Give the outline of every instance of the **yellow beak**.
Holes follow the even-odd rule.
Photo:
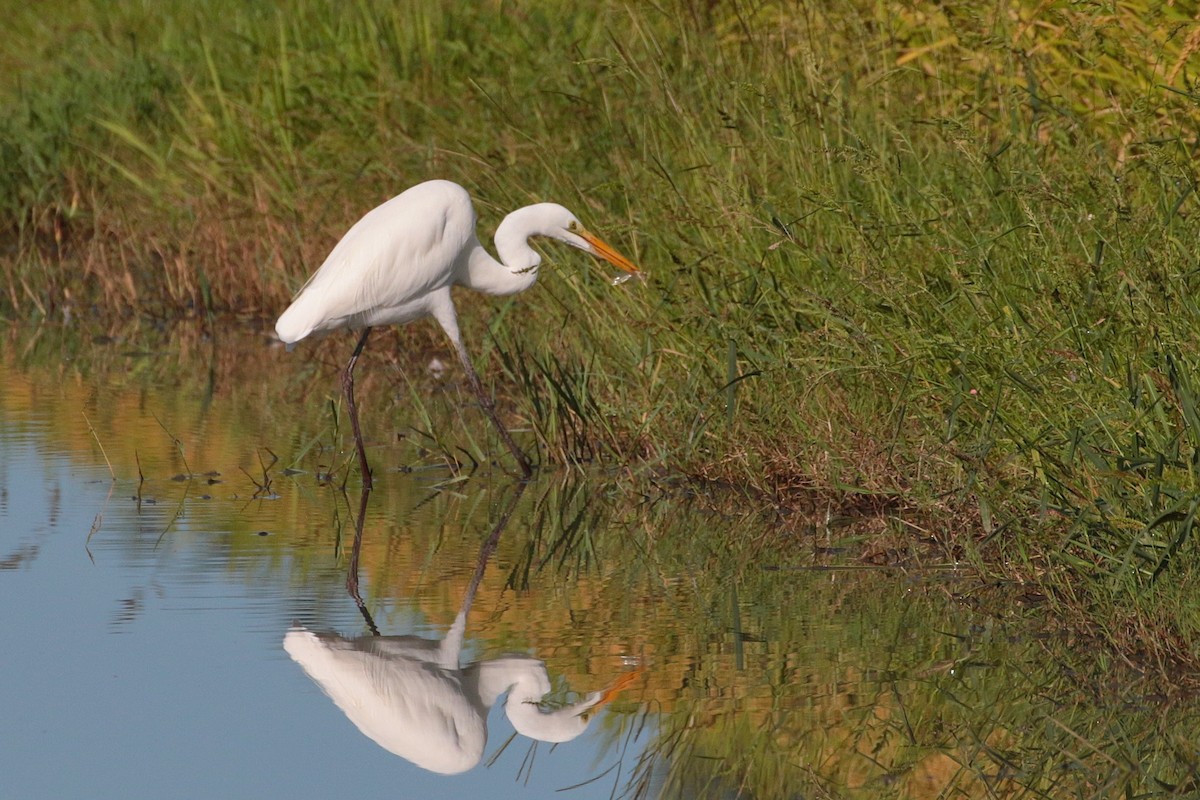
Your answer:
[[[638,669],[623,675],[604,691],[593,709],[598,709],[612,700],[621,692],[637,680],[641,675],[644,670]]]
[[[621,270],[634,275],[640,274],[641,270],[614,248],[599,237],[589,231],[580,229],[575,232],[592,246],[594,254],[604,259]]]

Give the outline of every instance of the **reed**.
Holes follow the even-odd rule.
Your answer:
[[[1191,64],[1200,36],[1180,4],[891,4],[678,3],[662,7],[610,3],[448,4],[408,0],[335,6],[306,0],[279,6],[230,2],[126,4],[57,0],[14,13],[13,30],[36,60],[9,52],[0,86],[0,207],[4,214],[0,312],[10,318],[275,316],[351,221],[406,186],[433,176],[459,180],[476,196],[485,232],[510,208],[542,198],[564,202],[648,268],[648,284],[615,286],[572,254],[552,251],[537,289],[512,302],[463,298],[464,331],[510,418],[549,463],[623,463],[642,475],[682,474],[737,486],[760,502],[902,516],[1014,578],[1082,580],[1063,600],[1117,619],[1135,619],[1148,607],[1173,608],[1160,641],[1185,661],[1200,623],[1194,580],[1197,469],[1200,459],[1195,140],[1199,112]],[[463,411],[463,431],[433,431],[420,403],[408,403],[444,458],[486,463],[491,449],[482,421]],[[413,351],[446,347],[429,330],[413,325],[398,340]],[[348,344],[334,336],[317,350],[331,370]],[[1135,626],[1114,625],[1105,635],[1131,648]]]

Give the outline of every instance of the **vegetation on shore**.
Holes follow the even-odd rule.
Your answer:
[[[558,690],[591,691],[638,664],[639,677],[593,725],[607,745],[604,759],[578,758],[578,781],[601,774],[619,797],[891,798],[990,797],[1102,798],[1185,795],[1195,779],[1193,731],[1200,725],[1200,702],[1158,702],[1158,684],[1114,668],[1105,691],[1093,692],[1094,661],[1110,654],[1079,646],[1077,634],[1046,615],[1038,587],[980,580],[975,571],[946,564],[934,546],[896,568],[862,556],[910,545],[879,518],[830,520],[789,548],[772,510],[752,504],[714,510],[711,493],[685,498],[597,470],[544,470],[523,485],[494,470],[456,477],[441,465],[416,463],[411,475],[385,469],[403,447],[372,444],[379,488],[365,498],[339,488],[348,471],[335,466],[331,482],[319,467],[354,460],[326,426],[293,473],[271,454],[298,452],[327,409],[279,400],[285,354],[236,329],[213,340],[194,325],[171,326],[160,337],[133,323],[111,329],[114,341],[49,324],[5,331],[0,348],[0,491],[8,510],[42,502],[50,530],[8,525],[0,542],[0,563],[34,570],[47,595],[56,593],[39,545],[50,534],[91,572],[126,566],[112,626],[132,635],[173,613],[193,618],[198,587],[211,586],[231,623],[273,636],[298,621],[310,630],[443,636],[461,608],[482,552],[492,553],[466,624],[474,660],[519,652],[543,658]],[[536,745],[493,733],[486,768],[502,788],[513,772],[491,756]],[[361,596],[347,597],[348,564],[359,566]],[[356,524],[364,521],[359,558],[353,559]],[[508,519],[498,543],[481,544]],[[533,775],[547,767],[539,750]],[[371,795],[370,778],[355,788]],[[48,488],[30,491],[30,477]]]
[[[11,10],[10,49],[0,56],[0,212],[0,313],[12,319],[137,315],[272,318],[352,220],[404,187],[433,176],[458,180],[476,196],[484,234],[513,206],[548,198],[565,204],[650,271],[648,284],[615,287],[576,254],[553,251],[536,290],[508,302],[463,297],[464,332],[511,415],[548,461],[602,460],[729,483],[784,506],[886,510],[954,549],[1023,580],[1046,580],[1058,609],[1139,665],[1177,683],[1196,673],[1200,628],[1193,530],[1200,507],[1200,368],[1195,146],[1200,109],[1194,71],[1200,25],[1184,5],[1132,1],[1107,5],[832,3],[527,4],[166,2],[150,5],[60,0]],[[414,353],[445,347],[433,326],[414,326],[394,334]],[[476,430],[446,432],[480,455],[488,448],[482,418]],[[337,337],[318,346],[336,362],[349,343]]]

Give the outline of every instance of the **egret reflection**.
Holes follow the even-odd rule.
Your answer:
[[[606,690],[591,693],[577,703],[547,711],[539,703],[552,689],[544,662],[532,657],[515,655],[475,662],[461,668],[458,663],[467,616],[460,613],[447,636],[439,642],[412,636],[369,636],[347,638],[331,634],[317,634],[302,628],[290,630],[283,641],[286,651],[362,733],[385,749],[429,771],[445,774],[461,773],[474,767],[482,758],[487,739],[486,723],[489,710],[507,692],[504,709],[517,733],[542,742],[567,742],[585,732],[592,715],[634,679],[637,673],[628,673]]]
[[[605,690],[592,692],[575,703],[551,709],[543,702],[553,689],[544,661],[527,655],[508,655],[461,665],[468,613],[487,564],[515,504],[515,497],[481,550],[479,560],[455,621],[442,639],[379,635],[358,594],[357,559],[353,559],[347,584],[374,634],[351,638],[295,626],[284,636],[284,649],[360,731],[382,747],[424,769],[445,775],[468,771],[482,759],[487,740],[488,711],[503,697],[507,718],[519,734],[541,742],[567,743],[583,733],[596,712],[636,679],[638,672],[626,673]],[[361,517],[356,539],[361,540]]]

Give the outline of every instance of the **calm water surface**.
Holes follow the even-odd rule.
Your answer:
[[[146,481],[139,504],[136,483],[111,480],[104,463],[85,462],[55,449],[45,433],[51,422],[34,411],[16,418],[6,415],[0,441],[0,600],[7,609],[0,621],[4,651],[0,702],[6,719],[0,730],[2,797],[328,797],[347,791],[367,796],[538,796],[611,770],[603,782],[576,790],[581,797],[608,796],[619,776],[621,754],[612,752],[611,724],[593,717],[589,729],[556,749],[506,741],[515,733],[501,706],[487,713],[489,765],[450,778],[420,769],[365,739],[284,650],[285,634],[310,630],[354,636],[369,634],[364,617],[344,587],[346,566],[337,547],[298,542],[294,512],[281,499],[255,500],[222,483]],[[428,543],[439,574],[410,594],[373,598],[382,632],[436,641],[445,636],[456,587],[440,581],[474,569]],[[431,504],[396,522],[397,530],[444,531],[439,505]],[[576,679],[570,691],[602,690],[622,666],[618,659],[611,675]],[[420,584],[423,562],[404,556],[388,563]],[[306,512],[323,517],[348,512],[323,506],[340,498],[318,495]],[[461,663],[486,650],[485,642],[466,641]],[[303,566],[291,550],[297,545],[311,550]],[[423,594],[447,601],[430,607],[415,598]],[[542,674],[560,685],[564,678],[542,667]],[[313,518],[312,528],[337,522]],[[456,771],[468,766],[461,758],[449,767]],[[479,603],[482,617],[497,610]]]
[[[0,367],[0,798],[464,797],[756,796],[761,797],[1107,797],[1133,786],[1182,786],[1196,751],[1193,707],[1162,708],[1132,692],[1119,707],[1091,704],[1045,643],[1025,636],[1002,612],[975,611],[974,590],[951,563],[904,571],[860,568],[863,530],[794,526],[805,542],[789,560],[765,562],[751,545],[765,520],[752,512],[722,517],[613,476],[545,473],[523,490],[498,471],[460,481],[384,441],[371,448],[381,470],[363,518],[357,595],[346,588],[361,497],[320,479],[343,461],[334,429],[304,411],[324,400],[248,379],[196,355],[203,367],[170,372],[147,364],[157,347],[103,342],[102,356],[46,345],[35,359],[11,343]],[[276,354],[252,338],[238,346],[273,365]],[[1012,589],[1013,610],[1028,599]]]

